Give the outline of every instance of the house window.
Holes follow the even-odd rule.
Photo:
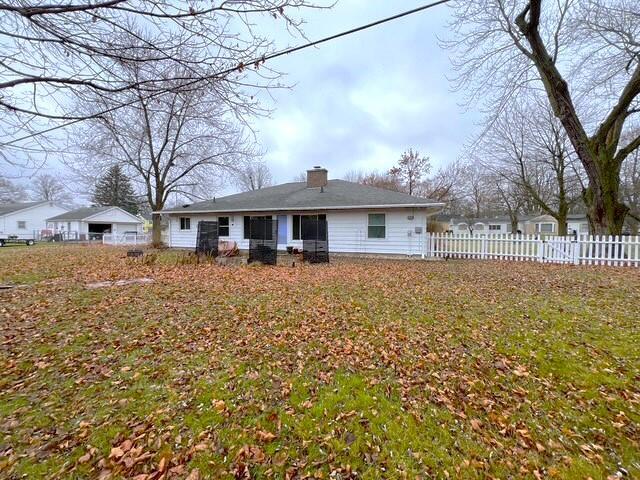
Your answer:
[[[368,214],[368,238],[372,238],[379,239],[385,238],[386,234],[385,219],[385,214]]]
[[[251,228],[250,221],[252,217],[250,216],[243,216],[243,239],[250,239],[250,234]],[[262,236],[267,236],[266,240],[272,240],[272,235],[271,230],[263,234],[259,232],[253,235],[254,239],[263,239]],[[272,219],[272,216],[260,216],[258,217],[253,217],[255,218]]]
[[[589,231],[589,225],[586,223],[581,223],[579,229],[581,234],[582,233],[588,233]]]
[[[477,224],[475,225],[474,226],[474,230],[484,230],[484,224]]]
[[[554,231],[554,224],[552,223],[541,223],[539,224],[538,225],[540,234],[541,233],[553,233]]]
[[[492,231],[500,231],[501,229],[501,225],[489,225],[489,230]]]
[[[293,222],[293,226],[292,239],[295,240],[300,240],[301,238],[301,233],[300,229],[301,223],[301,215],[294,215],[292,216]]]
[[[180,230],[190,230],[190,218],[188,217],[180,217]]]
[[[465,223],[458,225],[458,230],[461,231],[466,231],[467,229],[467,224],[463,224]]]
[[[26,229],[26,221],[18,221],[17,224],[18,229]]]
[[[219,237],[228,237],[229,235],[229,217],[218,217],[218,233]]]
[[[308,218],[315,219],[326,220],[326,214],[319,214],[317,215],[293,215],[293,225],[292,240],[307,240],[304,235],[302,231],[302,223],[303,223],[302,219],[310,219]]]

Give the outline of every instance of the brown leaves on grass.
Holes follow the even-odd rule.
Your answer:
[[[1,257],[0,278],[40,272],[55,280],[4,293],[0,314],[0,347],[7,366],[1,392],[13,409],[0,425],[7,438],[0,463],[16,474],[31,459],[57,461],[62,477],[74,470],[105,478],[198,478],[207,473],[193,468],[193,458],[203,459],[219,477],[252,478],[255,474],[288,478],[355,476],[352,464],[364,461],[372,473],[381,477],[390,472],[427,472],[434,477],[497,476],[563,476],[577,457],[605,474],[618,454],[638,446],[637,411],[640,400],[637,381],[633,381],[633,360],[617,338],[632,338],[640,300],[640,282],[636,271],[561,267],[518,263],[474,262],[421,263],[339,260],[328,266],[285,268],[226,268],[208,264],[184,265],[158,260],[153,266],[126,261],[121,250],[67,248],[25,258]],[[399,413],[379,423],[405,422],[404,414],[454,440],[460,451],[426,466],[432,451],[393,452],[394,439],[376,430],[376,441],[362,437],[353,425],[369,433],[388,412],[378,405],[361,412],[350,407],[329,413],[318,393],[325,387],[333,390],[339,373],[361,377],[380,400],[399,404]],[[84,283],[153,277],[154,283],[88,291]],[[574,378],[557,367],[565,362],[607,380],[593,386],[584,378]],[[320,424],[301,438],[291,425],[311,417]],[[56,425],[41,426],[33,411],[56,420]],[[94,440],[113,430],[109,443],[98,448]],[[604,340],[593,340],[604,332],[615,339],[610,350]],[[113,418],[97,417],[96,411],[107,409]],[[212,414],[209,425],[197,421]],[[325,457],[312,453],[316,444]],[[65,461],[74,452],[78,461]]]

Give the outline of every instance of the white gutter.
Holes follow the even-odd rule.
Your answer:
[[[396,204],[374,205],[338,206],[306,207],[289,207],[279,208],[275,207],[263,208],[222,209],[218,210],[190,210],[186,209],[182,210],[167,210],[155,211],[152,213],[161,214],[201,213],[227,213],[250,212],[268,212],[291,211],[345,210],[360,209],[375,209],[398,208],[424,208],[443,207],[447,204],[441,202],[426,204],[422,203],[416,204]]]

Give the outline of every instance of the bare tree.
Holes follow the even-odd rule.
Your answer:
[[[395,177],[409,195],[413,195],[416,189],[425,176],[429,174],[431,169],[430,158],[421,156],[419,152],[410,148],[402,154],[396,166],[392,167],[389,171],[390,176]]]
[[[622,167],[621,176],[622,180],[621,195],[623,200],[629,207],[629,212],[627,217],[627,221],[631,228],[632,233],[636,235],[640,234],[640,151],[637,150],[628,156]]]
[[[103,116],[99,109],[79,112],[75,109],[75,96],[105,96],[111,98],[108,113],[126,106],[138,96],[149,101],[157,95],[204,86],[213,90],[232,91],[234,95],[220,96],[232,105],[239,103],[257,108],[256,92],[261,89],[277,87],[280,73],[269,68],[263,60],[275,47],[269,37],[259,34],[254,22],[260,18],[271,19],[279,27],[302,35],[300,10],[306,8],[326,8],[306,0],[243,0],[171,2],[163,0],[108,0],[68,2],[0,1],[0,34],[3,38],[0,54],[0,120],[4,149],[0,152],[5,159],[11,159],[10,146],[22,148],[26,151],[37,149],[39,140],[51,136],[32,136],[63,124]],[[158,74],[137,78],[121,74],[122,65]],[[134,98],[126,92],[135,92]]]
[[[458,203],[457,213],[461,213],[466,216],[476,218],[493,213],[499,209],[497,198],[497,193],[492,182],[494,181],[485,168],[477,163],[469,163],[464,171],[463,181],[463,199]]]
[[[420,189],[423,196],[435,200],[454,204],[459,202],[464,195],[463,189],[466,166],[462,161],[454,161],[438,169],[434,174],[423,181]]]
[[[640,134],[622,143],[621,136],[635,121],[640,109],[640,44],[636,41],[640,33],[640,3],[634,0],[560,0],[543,4],[542,0],[455,0],[454,5],[453,40],[444,43],[457,50],[458,86],[470,92],[470,101],[484,99],[490,122],[516,97],[527,89],[543,89],[555,116],[559,119],[586,173],[588,184],[582,193],[595,232],[620,234],[628,208],[620,199],[620,170],[625,158],[640,146]],[[571,89],[567,78],[574,82]]]
[[[498,117],[486,135],[482,137],[481,163],[497,177],[513,185],[510,196],[519,195],[521,205],[528,198],[536,208],[555,218],[558,223],[558,233],[566,236],[568,214],[581,200],[581,187],[579,166],[573,161],[571,147],[564,129],[547,106],[534,100],[529,105],[513,104]],[[504,204],[507,200],[506,189],[500,186],[504,182],[497,182],[497,190]]]
[[[25,201],[28,197],[26,189],[20,185],[15,183],[8,179],[0,177],[0,203],[9,203]]]
[[[375,170],[368,172],[360,170],[354,170],[346,173],[343,179],[347,181],[394,191],[402,191],[402,187],[397,177],[390,175],[389,173],[381,172]]]
[[[511,227],[511,232],[514,233],[518,232],[518,225],[520,216],[526,207],[526,197],[522,195],[522,192],[518,185],[510,181],[506,180],[504,176],[500,175],[493,175],[490,179],[491,184],[494,188],[497,195],[500,208],[509,216]]]
[[[135,101],[125,107],[89,120],[85,128],[78,133],[78,142],[82,154],[69,162],[73,168],[90,176],[89,181],[103,174],[105,170],[114,165],[121,165],[124,171],[144,197],[153,212],[153,241],[157,246],[161,241],[160,214],[171,194],[192,199],[212,198],[225,175],[232,171],[237,163],[244,162],[253,155],[252,147],[235,119],[235,114],[214,90],[194,87],[189,90],[179,89],[147,100],[142,89],[134,88],[126,93]],[[106,111],[111,107],[110,97],[97,94],[85,97],[79,107],[90,119],[94,110]],[[143,84],[146,73],[141,71],[134,65],[130,74]]]
[[[31,187],[30,186],[31,196],[34,200],[40,200],[54,202],[60,202],[67,203],[71,202],[72,197],[59,177],[46,173],[34,177]]]
[[[258,190],[272,185],[273,179],[270,171],[267,165],[261,161],[259,162],[250,162],[236,169],[234,176],[235,184],[243,191],[247,191]]]
[[[304,172],[300,172],[293,177],[292,181],[295,182],[305,182],[305,184],[307,180],[307,176],[306,172],[302,171]]]

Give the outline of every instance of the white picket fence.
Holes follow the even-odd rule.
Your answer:
[[[123,234],[104,234],[102,238],[102,243],[106,245],[144,245],[150,243],[152,237],[148,234],[125,233]]]
[[[486,235],[431,233],[426,238],[424,256],[429,257],[483,259],[494,259],[516,261],[534,261],[546,263],[623,266],[640,266],[640,236],[597,236],[589,235],[561,237],[555,236],[542,237],[535,235],[490,234]]]

